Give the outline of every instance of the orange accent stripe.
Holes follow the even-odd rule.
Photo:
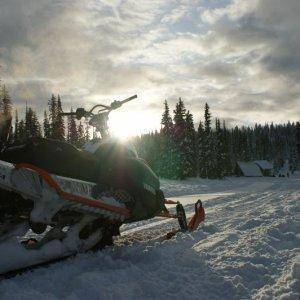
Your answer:
[[[205,211],[203,207],[201,207],[193,216],[189,222],[188,227],[190,231],[192,231],[196,230],[201,222],[204,222],[205,218]]]
[[[177,204],[177,202],[172,200],[165,199],[165,204]]]
[[[15,165],[15,169],[19,169],[24,168],[32,170],[38,173],[50,186],[56,190],[59,196],[67,200],[75,202],[80,203],[99,208],[109,211],[119,213],[126,216],[130,216],[130,210],[112,205],[107,204],[102,201],[104,200],[95,200],[81,196],[65,192],[59,185],[51,176],[48,172],[40,168],[35,166],[28,163],[21,163]]]
[[[160,217],[171,218],[177,218],[177,215],[176,214],[166,213],[162,213],[157,215],[156,216],[156,217]]]

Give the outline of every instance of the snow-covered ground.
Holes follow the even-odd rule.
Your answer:
[[[121,238],[116,239],[116,246],[100,252],[83,254],[56,264],[0,282],[0,299],[160,299],[275,299],[300,299],[300,174],[296,173],[290,178],[230,178],[222,180],[214,180],[192,179],[184,181],[162,180],[162,186],[167,196],[179,200],[185,205],[188,215],[192,214],[194,201],[199,198],[203,200],[207,215],[204,227],[192,233],[186,234],[180,233],[170,240],[163,240],[162,236],[172,228],[176,227],[176,222],[157,218],[151,220],[123,226]]]

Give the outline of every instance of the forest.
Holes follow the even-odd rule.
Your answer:
[[[134,144],[140,157],[146,160],[153,169],[160,177],[174,179],[183,179],[198,176],[204,178],[222,178],[226,176],[234,175],[234,169],[237,161],[269,160],[274,163],[275,167],[280,165],[285,160],[289,160],[292,169],[296,167],[297,161],[297,146],[299,142],[300,122],[292,123],[288,121],[284,124],[256,124],[252,126],[236,126],[228,129],[225,122],[212,116],[209,105],[206,103],[203,110],[203,119],[196,120],[199,125],[195,129],[195,121],[192,113],[186,108],[183,100],[180,97],[172,114],[167,100],[164,103],[160,130],[132,138],[128,141]],[[1,122],[10,122],[8,144],[20,144],[33,137],[42,137],[62,140],[70,143],[81,149],[85,143],[92,138],[90,133],[92,128],[72,116],[65,118],[60,115],[63,105],[60,95],[52,95],[47,102],[47,108],[44,112],[43,120],[40,120],[35,110],[26,104],[25,115],[21,117],[17,110],[13,110],[13,102],[6,87],[2,84],[0,92],[0,116]]]

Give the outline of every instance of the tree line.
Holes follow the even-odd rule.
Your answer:
[[[65,125],[64,117],[60,114],[63,112],[62,107],[62,101],[60,95],[52,95],[48,102],[48,109],[44,111],[44,116],[43,121],[40,121],[35,110],[26,104],[25,112],[23,117],[20,117],[17,110],[13,111],[12,101],[7,89],[4,84],[0,90],[0,108],[1,122],[11,122],[14,116],[14,126],[10,126],[9,138],[9,142],[14,143],[22,143],[30,138],[37,137],[42,137],[56,139],[69,142],[78,147],[82,147],[90,138],[89,126],[81,124],[83,123],[76,120],[75,116],[70,115]]]
[[[134,138],[134,142],[141,157],[145,159],[159,176],[172,179],[183,179],[189,177],[199,176],[203,178],[221,178],[235,173],[236,161],[268,160],[273,162],[275,166],[279,167],[283,160],[288,159],[292,167],[295,168],[297,161],[297,146],[300,142],[300,122],[276,125],[272,123],[263,125],[255,124],[253,127],[247,126],[227,128],[225,122],[217,118],[212,118],[209,105],[205,103],[203,120],[200,120],[197,130],[195,129],[193,115],[189,110],[186,110],[183,100],[179,98],[172,116],[167,100],[164,104],[164,110],[161,122],[161,130],[157,131]]]
[[[300,142],[300,123],[272,124],[237,127],[227,128],[225,121],[212,117],[209,105],[205,104],[203,114],[203,120],[200,120],[196,130],[193,115],[186,107],[183,100],[179,98],[172,115],[167,101],[165,101],[161,122],[161,130],[133,138],[132,141],[135,145],[140,156],[146,160],[158,175],[165,178],[180,179],[197,176],[205,178],[220,178],[234,174],[234,169],[237,161],[269,160],[278,165],[283,160],[288,159],[293,167],[297,162],[297,146]],[[10,143],[21,143],[32,137],[44,137],[66,141],[80,148],[90,139],[90,126],[84,125],[73,116],[69,116],[66,123],[61,115],[62,109],[62,101],[60,95],[52,95],[48,102],[48,106],[44,113],[43,121],[39,121],[36,111],[31,107],[26,105],[24,116],[20,117],[17,111],[13,111],[11,98],[7,89],[4,85],[0,87],[0,125],[6,123],[11,124],[14,116],[14,125],[7,128]]]

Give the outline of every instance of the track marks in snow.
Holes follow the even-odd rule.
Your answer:
[[[174,226],[176,222],[159,222],[158,219],[138,223],[139,230],[132,228],[138,224],[126,227],[132,230],[119,245],[101,252],[84,254],[68,261],[37,270],[30,274],[26,274],[0,284],[1,299],[32,299],[32,297],[50,299],[97,299],[101,298],[120,299],[162,298],[167,299],[247,299],[251,298],[262,299],[298,299],[300,294],[299,247],[300,220],[299,215],[299,188],[290,181],[281,181],[269,191],[263,183],[258,191],[241,193],[219,197],[205,202],[207,221],[204,228],[189,234],[179,234],[167,241],[162,241],[160,237]],[[195,206],[186,204],[187,213],[192,213]],[[256,185],[253,180],[253,190]],[[16,297],[11,298],[13,292]]]
[[[245,290],[245,297],[251,297],[255,294],[258,298],[264,295],[278,296],[283,290],[272,288],[281,277],[285,278],[292,278],[293,284],[290,284],[290,296],[294,297],[299,296],[299,278],[297,271],[287,272],[295,267],[294,261],[299,249],[299,238],[296,233],[299,228],[299,224],[294,212],[299,209],[299,192],[272,192],[268,193],[266,192],[261,195],[253,195],[247,194],[234,196],[232,199],[227,199],[227,204],[220,203],[214,209],[208,217],[210,221],[213,217],[213,212],[221,220],[212,221],[214,225],[223,229],[200,243],[200,250],[209,250],[207,257],[208,264],[213,266],[233,281],[237,278],[241,288]],[[292,274],[297,274],[293,277],[284,275],[285,273]],[[268,293],[265,292],[268,285]]]

